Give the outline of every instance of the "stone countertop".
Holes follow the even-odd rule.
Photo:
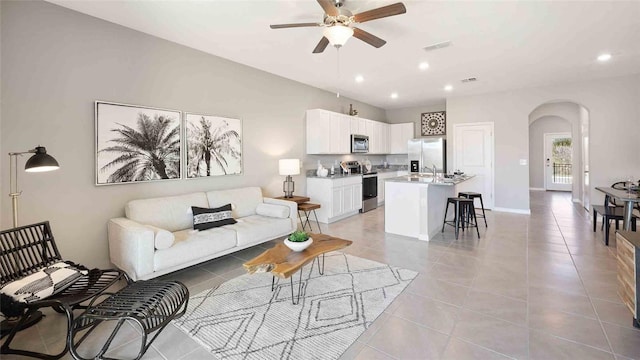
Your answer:
[[[398,182],[411,183],[428,185],[451,186],[456,185],[470,179],[474,177],[474,175],[469,175],[457,176],[453,178],[445,178],[434,181],[432,176],[428,175],[406,175],[387,179],[384,181],[393,182]]]

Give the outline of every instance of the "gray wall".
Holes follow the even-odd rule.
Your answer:
[[[529,166],[520,165],[518,160],[529,158],[528,137],[529,115],[540,105],[558,101],[573,102],[583,106],[589,111],[590,153],[590,191],[592,204],[603,203],[604,196],[593,188],[597,186],[609,185],[616,179],[633,174],[640,177],[640,141],[640,93],[640,74],[627,76],[532,88],[471,96],[447,98],[447,128],[449,133],[455,123],[493,122],[495,131],[495,207],[510,210],[529,211]],[[453,143],[448,141],[448,157],[452,157]]]
[[[47,173],[21,173],[21,225],[49,219],[64,257],[92,266],[108,266],[107,219],[124,215],[123,207],[128,200],[214,189],[261,186],[265,195],[281,196],[282,177],[278,175],[278,158],[305,158],[304,119],[306,109],[321,108],[345,113],[352,102],[364,118],[385,120],[384,110],[345,98],[337,99],[333,94],[60,7],[40,1],[1,1],[2,58],[1,115],[1,153],[26,150],[42,143],[59,162],[62,169]],[[243,121],[244,175],[234,176],[95,187],[94,182],[95,163],[94,134],[94,100],[103,100],[239,118]],[[9,228],[11,215],[8,193],[8,172],[3,167],[1,192],[2,228]],[[304,176],[296,176],[297,193],[305,193]],[[22,167],[26,160],[24,156],[20,161]]]
[[[574,201],[578,202],[582,201],[582,135],[582,128],[580,112],[584,107],[578,104],[571,102],[562,101],[558,102],[553,102],[544,104],[536,108],[529,116],[529,123],[531,124],[538,119],[547,116],[557,116],[568,121],[571,127],[570,131],[573,137],[573,141],[572,145],[573,155],[572,173],[573,177],[572,186],[572,197]],[[530,172],[533,171],[530,163]]]
[[[421,131],[421,114],[427,112],[446,111],[446,102],[444,102],[435,104],[415,107],[392,109],[385,110],[388,123],[405,123],[414,122],[414,135],[416,138],[420,137]],[[407,165],[408,159],[406,155],[388,155],[385,160],[390,164]]]
[[[529,187],[535,189],[544,189],[544,136],[545,133],[567,133],[571,134],[571,125],[568,120],[555,116],[546,116],[538,119],[529,126],[529,167],[530,171],[529,176]],[[580,141],[579,136],[573,136],[573,142]],[[573,156],[580,156],[579,152]]]

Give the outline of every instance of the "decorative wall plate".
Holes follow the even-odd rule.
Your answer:
[[[446,111],[440,111],[438,112],[429,112],[421,114],[421,136],[444,135],[446,134]]]

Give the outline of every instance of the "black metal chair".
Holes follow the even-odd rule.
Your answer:
[[[597,226],[597,215],[600,214],[603,218],[601,230],[604,230],[605,245],[609,245],[609,234],[612,220],[615,221],[616,230],[619,230],[619,224],[624,218],[623,204],[618,204],[615,199],[607,195],[605,195],[604,205],[592,205],[593,213],[593,230],[595,233]],[[615,182],[611,187],[618,190],[627,190],[628,182]],[[636,226],[636,221],[637,217],[633,215],[631,227],[635,232]]]
[[[0,354],[13,354],[45,359],[59,359],[68,352],[72,340],[73,310],[87,308],[82,304],[100,294],[121,279],[129,280],[125,274],[119,270],[112,269],[106,270],[93,269],[88,270],[88,274],[81,277],[70,286],[58,293],[47,298],[29,303],[16,302],[12,308],[16,313],[4,315],[17,318],[0,350]],[[40,223],[0,231],[0,278],[2,285],[18,280],[36,272],[47,266],[63,261],[56,244],[48,221]],[[53,355],[18,349],[14,349],[9,346],[18,332],[26,327],[29,322],[35,323],[39,308],[52,307],[55,311],[66,314],[67,323],[66,346],[61,353]]]

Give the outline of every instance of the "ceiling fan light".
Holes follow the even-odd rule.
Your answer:
[[[329,41],[331,45],[338,47],[343,46],[352,35],[353,35],[354,31],[353,29],[347,26],[337,24],[332,26],[327,27],[323,30],[323,34]]]

